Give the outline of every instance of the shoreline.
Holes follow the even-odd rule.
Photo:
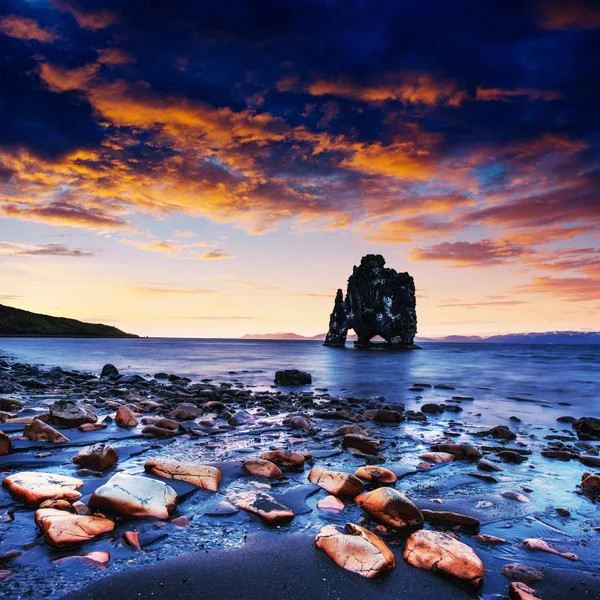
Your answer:
[[[43,543],[33,522],[33,509],[20,506],[3,490],[0,497],[0,517],[14,509],[18,518],[0,523],[5,538],[1,551],[21,552],[20,556],[1,562],[0,568],[12,573],[0,586],[4,593],[16,582],[22,594],[34,569],[55,588],[54,597],[61,597],[77,583],[95,585],[69,598],[99,597],[92,594],[131,597],[137,582],[149,595],[160,584],[177,587],[177,597],[185,599],[188,588],[196,594],[200,585],[213,590],[215,598],[228,596],[234,584],[242,588],[245,580],[236,573],[247,568],[253,574],[247,582],[268,594],[273,583],[260,579],[266,565],[279,580],[288,572],[289,588],[281,588],[281,597],[314,597],[331,597],[357,589],[403,591],[430,589],[432,598],[465,598],[465,588],[436,574],[407,565],[401,557],[407,535],[385,530],[379,533],[397,555],[396,571],[372,582],[340,568],[313,545],[314,536],[323,525],[363,521],[367,515],[349,499],[340,514],[324,513],[315,504],[325,493],[307,481],[307,475],[313,465],[351,473],[364,464],[377,464],[392,470],[398,478],[395,488],[409,495],[420,509],[454,511],[480,520],[482,533],[516,537],[501,548],[479,543],[466,531],[451,525],[427,522],[426,529],[453,531],[481,557],[487,570],[483,594],[506,593],[509,582],[500,572],[506,563],[520,562],[541,567],[545,576],[539,587],[544,599],[564,598],[566,581],[590,598],[600,598],[600,579],[593,549],[599,533],[588,525],[600,526],[594,499],[576,487],[582,471],[595,469],[579,464],[577,456],[598,453],[599,441],[578,441],[570,424],[557,424],[560,429],[508,422],[510,431],[516,430],[515,439],[503,440],[466,421],[459,410],[414,413],[397,404],[382,405],[374,398],[335,398],[310,386],[257,391],[240,384],[196,382],[172,374],[150,379],[135,375],[98,378],[97,374],[69,372],[56,367],[41,369],[4,360],[0,367],[0,397],[23,401],[0,426],[11,439],[13,451],[0,459],[4,474],[33,469],[82,478],[83,502],[119,470],[148,477],[142,466],[147,459],[162,458],[191,459],[220,468],[223,476],[217,499],[228,503],[239,491],[263,489],[294,509],[296,517],[276,531],[242,510],[214,515],[215,496],[204,490],[168,479],[181,498],[176,511],[167,521],[116,518],[116,531],[72,549],[52,550]],[[240,471],[241,461],[277,447],[312,454],[304,470],[284,470],[283,478],[275,480],[254,479]],[[469,474],[478,472],[477,461],[458,459],[442,464],[425,462],[420,456],[437,443],[456,441],[473,445],[503,471],[488,475],[498,482],[483,481]],[[72,399],[75,407],[93,411],[106,428],[86,432],[42,416],[57,400]],[[119,462],[105,472],[78,468],[70,458],[91,443],[111,443],[119,453]],[[70,439],[59,444],[22,439],[23,428],[34,416],[49,420],[51,426]],[[371,455],[351,446],[344,448],[337,428],[347,425],[363,426],[369,439],[378,441],[378,451]],[[57,567],[53,560],[89,552],[109,552],[110,560],[101,572],[97,566]],[[522,548],[519,539],[543,537],[562,551],[577,551],[579,562]],[[118,427],[113,420],[116,408],[129,404],[139,424],[131,428]],[[541,449],[558,443],[571,448],[569,463],[540,456]],[[147,541],[143,555],[123,542],[124,531],[134,529]],[[388,410],[404,417],[400,423],[366,418],[367,411]],[[568,519],[551,512],[546,500],[554,496],[557,502],[570,502]],[[319,564],[329,583],[308,577],[300,565]],[[245,538],[270,535],[279,559],[273,564],[273,544],[244,545]],[[448,390],[448,405],[468,410],[474,400],[456,397]],[[152,422],[165,417],[178,423],[177,430],[158,431]],[[552,472],[556,481],[566,484],[565,494],[545,487],[544,479]],[[504,462],[497,453],[508,450],[524,457],[522,464]],[[519,490],[528,500],[525,504],[500,496],[506,489]],[[130,564],[147,564],[142,582],[131,570]],[[202,414],[175,415],[184,405],[198,409]],[[183,515],[189,520],[184,528],[170,523]],[[585,584],[561,576],[574,570]],[[208,582],[208,574],[219,568],[220,576]],[[184,578],[197,584],[181,587]],[[375,529],[378,522],[368,519],[369,528]],[[155,561],[174,556],[169,564]],[[478,503],[492,503],[491,507],[477,508]],[[205,565],[194,550],[207,557]],[[236,576],[228,571],[235,564]]]

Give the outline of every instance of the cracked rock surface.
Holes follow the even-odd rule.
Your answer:
[[[30,471],[25,471],[5,477],[2,486],[16,499],[30,505],[37,505],[48,499],[60,499],[75,500],[81,497],[81,493],[76,490],[83,486],[84,482],[77,478],[50,473]]]
[[[173,460],[158,460],[149,460],[144,464],[145,471],[162,478],[179,480],[187,482],[206,490],[216,492],[222,479],[222,475],[218,468],[198,463],[177,461]]]
[[[55,548],[64,548],[88,541],[101,534],[112,531],[116,525],[110,519],[93,516],[85,516],[73,514],[65,511],[49,508],[36,510],[35,521],[43,534],[45,543]]]

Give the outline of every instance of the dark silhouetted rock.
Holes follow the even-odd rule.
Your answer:
[[[592,417],[583,417],[572,423],[572,426],[580,440],[600,440],[600,419]]]
[[[295,369],[290,370],[283,370],[275,372],[275,383],[279,385],[293,386],[300,385],[304,385],[312,383],[312,376],[308,373]]]
[[[101,378],[110,377],[117,377],[119,376],[119,372],[118,370],[114,365],[110,364],[106,364],[102,369],[101,374]]]
[[[385,259],[380,255],[367,255],[362,258],[360,265],[353,268],[353,272],[348,281],[346,296],[343,300],[341,289],[337,292],[325,345],[344,347],[348,330],[353,328],[357,335],[356,347],[369,347],[371,339],[376,336],[382,337],[388,346],[402,348],[415,348],[414,341],[417,326],[415,286],[413,278],[407,273],[398,273],[393,269],[385,268]]]

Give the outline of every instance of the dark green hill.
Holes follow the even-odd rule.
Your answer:
[[[0,304],[0,336],[36,336],[59,337],[96,337],[100,338],[133,337],[140,337],[133,334],[126,333],[114,327],[101,324],[88,323],[68,318],[54,317],[5,306]]]

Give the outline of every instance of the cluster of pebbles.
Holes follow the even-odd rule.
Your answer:
[[[541,553],[569,563],[578,562],[593,584],[599,560],[593,550],[600,528],[593,516],[600,493],[600,419],[565,417],[541,439],[516,420],[482,429],[443,416],[460,414],[475,398],[453,395],[443,402],[427,402],[415,411],[380,399],[330,397],[326,391],[250,390],[241,384],[198,382],[164,372],[151,376],[121,375],[115,366],[106,364],[99,375],[38,367],[0,359],[0,568],[0,591],[24,591],[32,565],[26,556],[41,544],[48,549],[47,561],[55,566],[76,563],[90,569],[127,568],[132,552],[152,553],[167,525],[184,530],[208,515],[253,514],[253,525],[284,531],[300,520],[313,532],[315,545],[340,567],[367,578],[384,576],[397,568],[397,561],[446,576],[447,580],[479,592],[494,569],[506,579],[504,592],[512,599],[529,600],[542,597],[536,589],[545,572],[534,566],[507,560]],[[559,478],[577,479],[571,490],[574,506],[548,506],[545,499],[536,501],[536,486],[554,470],[560,464]],[[275,379],[282,385],[309,383],[308,373],[278,372]],[[454,386],[417,383],[410,390],[451,394]],[[194,499],[200,494],[211,495],[211,509],[198,512]],[[18,526],[32,537],[8,548],[18,537],[9,533]],[[499,564],[495,550],[511,546]],[[169,554],[182,553],[186,548],[166,547]],[[538,535],[545,525],[550,539]],[[583,558],[569,550],[576,544]],[[498,536],[502,527],[513,536]],[[61,592],[77,586],[71,581]]]

